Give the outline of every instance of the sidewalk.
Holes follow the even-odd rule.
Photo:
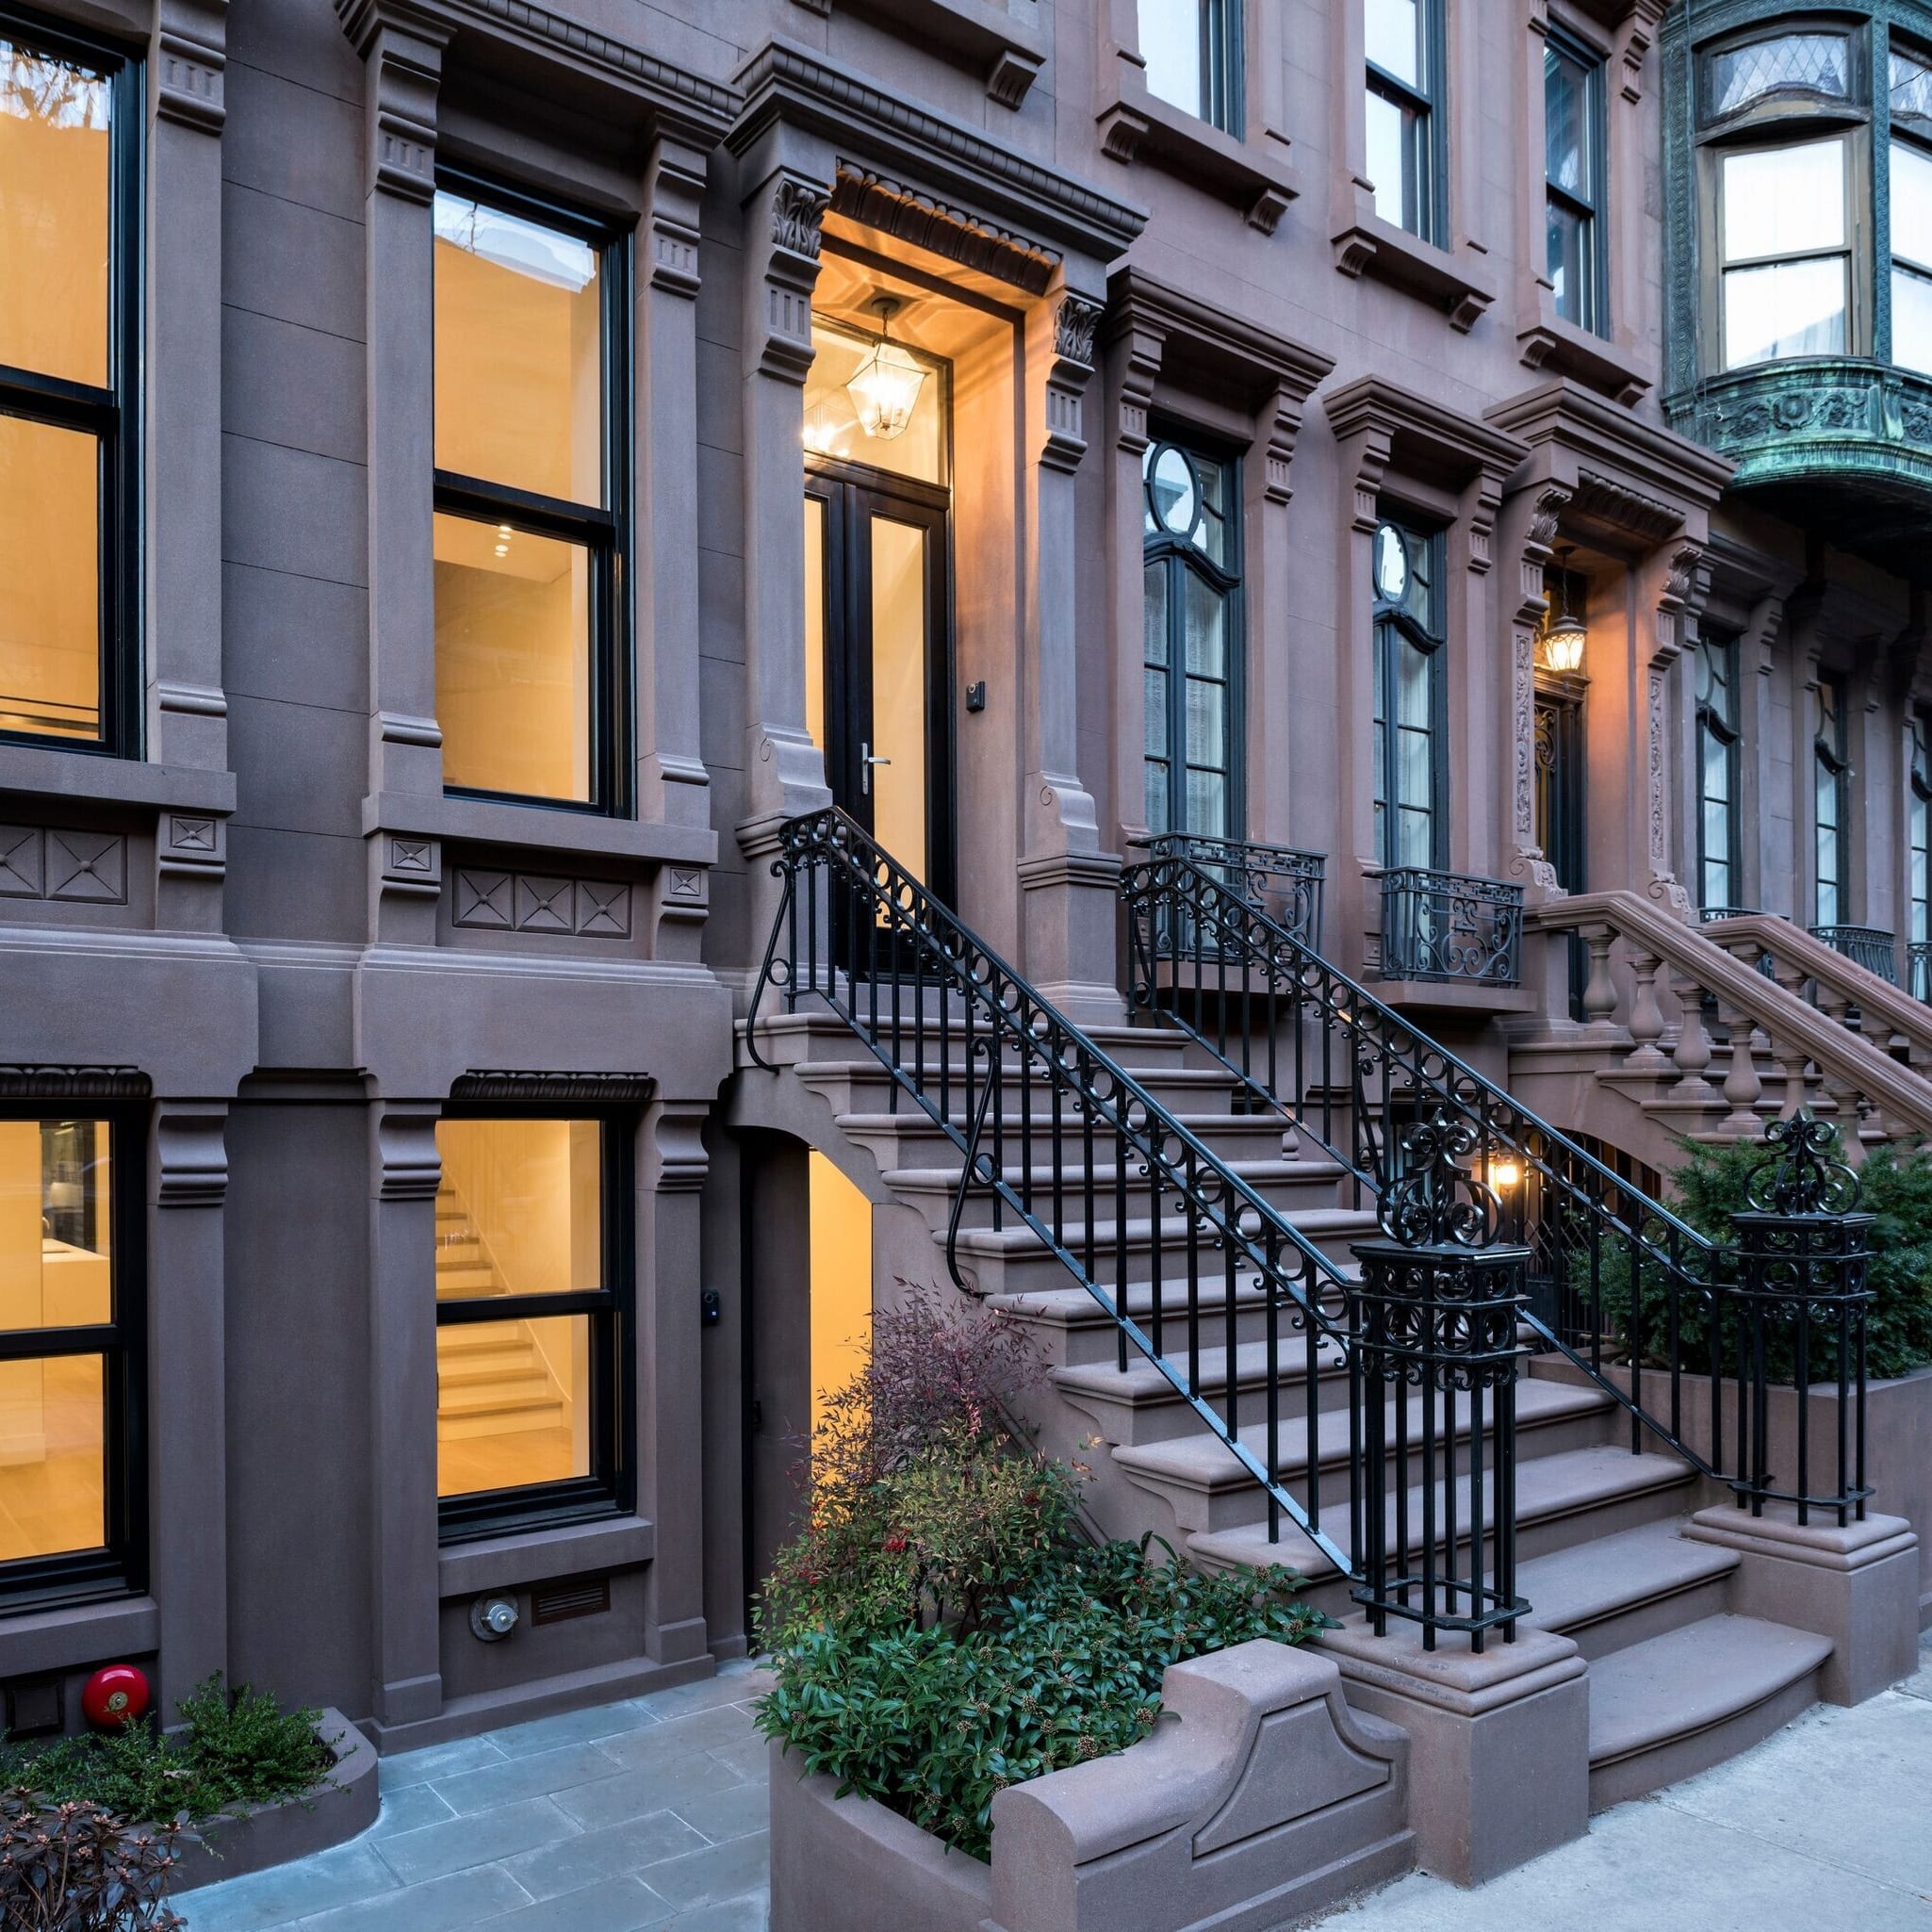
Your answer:
[[[303,1862],[187,1894],[178,1903],[192,1932],[450,1932],[478,1924],[489,1932],[764,1932],[767,1905],[765,1757],[748,1711],[768,1678],[741,1662],[709,1681],[384,1761],[381,1820],[362,1839]],[[1657,1932],[1658,1926],[1692,1925],[1708,1932],[1932,1932],[1932,1643],[1914,1679],[1854,1710],[1820,1708],[1734,1762],[1601,1816],[1586,1837],[1472,1893],[1415,1875],[1321,1922],[1327,1932],[1534,1932],[1579,1925],[1592,1932]]]

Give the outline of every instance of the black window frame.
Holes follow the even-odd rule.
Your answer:
[[[1446,72],[1448,49],[1446,0],[1417,0],[1420,27],[1418,50],[1422,86],[1416,88],[1365,56],[1366,90],[1410,110],[1417,117],[1410,157],[1416,171],[1416,226],[1404,221],[1396,225],[1432,246],[1446,247],[1449,230],[1447,107]],[[1366,8],[1370,0],[1352,0]]]
[[[1875,355],[1892,366],[1932,378],[1932,368],[1923,363],[1898,361],[1893,322],[1897,285],[1902,277],[1916,283],[1932,283],[1932,237],[1925,237],[1915,253],[1902,253],[1894,244],[1891,187],[1893,152],[1903,146],[1924,159],[1932,159],[1932,117],[1900,114],[1896,106],[1897,86],[1892,77],[1892,60],[1903,59],[1923,68],[1932,67],[1932,35],[1922,41],[1889,30],[1874,49],[1874,73],[1881,57],[1884,62],[1885,87],[1874,87],[1875,121],[1883,118],[1885,143],[1883,165],[1886,171],[1885,224],[1873,223],[1874,269]],[[1875,171],[1879,164],[1875,134]]]
[[[0,364],[0,413],[90,434],[98,440],[99,732],[93,739],[52,733],[0,729],[0,743],[135,761],[143,755],[142,582],[143,476],[141,397],[146,92],[144,57],[132,48],[0,1],[0,37],[49,57],[95,68],[108,83],[110,109],[109,156],[107,384],[103,387]]]
[[[1923,706],[1913,706],[1907,714],[1907,870],[1904,897],[1907,913],[1907,941],[1915,945],[1932,941],[1932,712]],[[1911,860],[1923,854],[1924,891],[1915,891]]]
[[[1588,197],[1563,187],[1550,174],[1547,123],[1546,115],[1546,208],[1559,208],[1578,221],[1583,233],[1585,269],[1580,294],[1580,313],[1571,313],[1559,297],[1556,302],[1557,315],[1579,328],[1606,338],[1611,335],[1610,262],[1607,59],[1603,52],[1580,37],[1551,24],[1545,41],[1546,98],[1552,59],[1566,60],[1583,71],[1585,165],[1593,192]]]
[[[1372,800],[1379,822],[1376,860],[1385,871],[1412,869],[1400,854],[1400,802],[1389,791],[1399,771],[1400,729],[1393,698],[1397,688],[1398,651],[1404,644],[1426,656],[1430,675],[1431,856],[1425,870],[1440,872],[1448,870],[1449,831],[1448,696],[1447,530],[1415,518],[1398,505],[1378,507],[1376,530],[1371,539],[1372,688],[1380,702],[1372,707],[1372,729],[1380,742],[1384,785]],[[1377,581],[1375,551],[1384,527],[1395,530],[1404,541],[1409,582],[1415,581],[1415,552],[1420,548],[1429,559],[1428,582],[1433,604],[1433,629],[1403,605],[1384,598]]]
[[[1817,718],[1812,749],[1812,887],[1813,923],[1821,927],[1848,925],[1850,885],[1848,862],[1851,809],[1848,738],[1848,680],[1842,672],[1820,670],[1816,690]],[[1830,885],[1836,900],[1835,911],[1827,918],[1822,902],[1826,879],[1820,860],[1821,832],[1825,827],[1816,809],[1821,773],[1830,779],[1835,804],[1838,861]]]
[[[1240,455],[1175,427],[1154,427],[1142,463],[1143,585],[1148,569],[1159,567],[1166,578],[1167,663],[1157,667],[1147,661],[1143,626],[1143,692],[1148,672],[1160,668],[1166,683],[1167,758],[1154,761],[1142,744],[1143,811],[1146,798],[1145,775],[1149,763],[1165,762],[1169,772],[1168,826],[1149,826],[1152,832],[1241,840],[1246,834],[1246,605],[1244,577],[1245,540]],[[1223,599],[1226,615],[1226,827],[1219,832],[1203,832],[1186,825],[1187,776],[1191,764],[1187,755],[1186,577],[1195,572]],[[1191,467],[1197,498],[1202,497],[1201,469],[1209,466],[1220,472],[1223,492],[1221,516],[1226,561],[1218,565],[1200,545],[1169,530],[1153,507],[1151,478],[1161,452],[1171,448]]]
[[[590,1472],[586,1477],[438,1498],[438,1540],[446,1547],[490,1537],[631,1514],[639,1487],[633,1421],[636,1416],[636,1114],[621,1108],[480,1102],[448,1103],[441,1113],[445,1121],[596,1121],[600,1126],[602,1285],[596,1290],[437,1299],[434,1307],[435,1327],[586,1315],[589,1318]]]
[[[1742,725],[1737,709],[1740,698],[1740,640],[1734,635],[1711,630],[1700,637],[1696,702],[1697,781],[1696,850],[1699,909],[1713,914],[1720,909],[1742,909],[1738,890],[1742,860],[1742,819],[1740,789],[1742,771]],[[1726,819],[1727,848],[1720,860],[1729,884],[1729,895],[1713,905],[1709,889],[1709,867],[1711,861],[1707,840],[1707,810],[1713,798],[1705,789],[1706,745],[1714,743],[1721,751],[1727,775]],[[1703,671],[1722,661],[1722,689],[1729,704],[1715,704]]]
[[[104,1541],[99,1548],[21,1559],[0,1564],[0,1617],[139,1594],[147,1588],[149,1562],[147,1420],[146,1170],[147,1107],[141,1103],[76,1094],[0,1097],[0,1121],[106,1122],[110,1136],[109,1243],[110,1311],[107,1322],[69,1328],[0,1330],[0,1361],[37,1361],[96,1354],[102,1358],[105,1414],[103,1433]]]
[[[481,172],[438,165],[435,188],[569,235],[598,250],[601,289],[600,342],[602,364],[602,506],[580,504],[438,467],[434,470],[434,509],[440,513],[581,545],[588,554],[591,571],[589,716],[591,797],[581,800],[446,784],[446,794],[605,817],[634,816],[635,794],[630,757],[634,679],[630,503],[634,463],[632,412],[633,247],[631,231]]]

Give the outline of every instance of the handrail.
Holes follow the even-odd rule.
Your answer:
[[[1915,1057],[1932,1064],[1932,1010],[1904,989],[1863,965],[1858,959],[1820,939],[1807,929],[1776,915],[1751,913],[1708,922],[1702,930],[1718,944],[1727,948],[1732,941],[1751,943],[1862,1013],[1871,1013],[1909,1043]]]
[[[1711,928],[1695,929],[1636,893],[1623,891],[1572,895],[1533,909],[1530,923],[1544,931],[1581,931],[1594,926],[1634,944],[1733,1007],[1779,1048],[1781,1040],[1845,1089],[1858,1094],[1907,1131],[1932,1136],[1932,1084],[1895,1060],[1879,1046],[1822,1013],[1787,988],[1740,961],[1708,936]],[[1768,919],[1762,931],[1754,919],[1739,936],[1759,944],[1779,922]],[[1888,990],[1885,982],[1866,973],[1859,982],[1880,995]]]
[[[1660,1269],[1668,1288],[1672,1337],[1693,1318],[1715,1333],[1718,1287],[1727,1266],[1726,1251],[1419,1029],[1216,877],[1176,856],[1128,867],[1120,887],[1128,907],[1135,1003],[1178,1024],[1248,1086],[1346,1162],[1360,1182],[1381,1193],[1397,1178],[1393,1155],[1400,1122],[1394,1073],[1411,1083],[1410,1099],[1469,1123],[1483,1148],[1522,1162],[1520,1225],[1560,1290],[1554,1323],[1531,1309],[1527,1324],[1615,1398],[1632,1417],[1632,1447],[1645,1428],[1709,1475],[1719,1478],[1717,1433],[1708,1454],[1685,1438],[1681,1374],[1672,1373],[1667,1416],[1648,1412],[1634,1376],[1629,1393],[1604,1372],[1605,1241],[1620,1244],[1625,1279]],[[1355,1154],[1340,1154],[1334,1144],[1332,1039],[1346,1040]],[[1318,1107],[1302,1105],[1308,1059],[1304,1021],[1313,1015],[1319,1049]],[[1635,1360],[1646,1353],[1640,1296],[1629,1303],[1637,1328],[1624,1337]],[[1160,953],[1163,934],[1197,934],[1196,954]],[[1238,1056],[1231,1047],[1229,1007],[1243,1009]],[[1189,966],[1198,996],[1191,1016],[1185,1002]],[[1381,1121],[1375,1122],[1371,1076],[1379,1076]],[[1261,978],[1259,1025],[1250,1011]],[[1295,1069],[1291,1082],[1281,1078],[1285,1057]],[[1570,1279],[1580,1268],[1588,1279],[1580,1288]]]
[[[1306,850],[1253,841],[1171,832],[1129,841],[1130,849],[1144,850],[1157,858],[1171,856],[1186,859],[1217,874],[1234,872],[1246,882],[1245,897],[1295,935],[1318,948],[1321,937],[1326,856]],[[1278,909],[1269,905],[1270,891],[1278,891],[1283,904]]]
[[[1324,1346],[1348,1360],[1350,1333],[1327,1304],[1346,1300],[1350,1284],[1338,1267],[1072,1021],[1066,1018],[841,810],[831,808],[787,822],[773,870],[784,892],[754,990],[745,1038],[753,1060],[770,1068],[758,1043],[757,1014],[767,986],[780,986],[789,1011],[812,995],[849,1024],[895,1083],[966,1158],[949,1233],[949,1263],[962,1285],[955,1250],[966,1190],[976,1184],[992,1195],[995,1229],[1009,1209],[1045,1243],[1115,1322],[1123,1368],[1130,1344],[1171,1385],[1267,1493],[1270,1540],[1284,1514],[1349,1578],[1360,1575],[1353,1559],[1321,1530],[1318,1385]],[[1239,1437],[1236,1283],[1245,1272],[1266,1294],[1266,1461]],[[1283,1318],[1310,1341],[1304,1354],[1307,1506],[1278,1481],[1284,1426],[1278,1404]],[[1160,1229],[1171,1206],[1180,1208],[1187,1229],[1187,1366],[1165,1351]],[[1201,1395],[1199,1292],[1204,1246],[1225,1291],[1225,1415]],[[1129,1311],[1129,1207],[1143,1203],[1153,1223],[1154,1293],[1146,1327]],[[1056,1157],[1041,1181],[1032,1160],[1037,1135],[1078,1138],[1082,1174],[1071,1187]],[[1362,1550],[1360,1488],[1351,1482],[1351,1550]],[[1019,1071],[1016,1122],[1006,1093],[1008,1056]],[[1096,1183],[1096,1153],[1112,1152],[1112,1181]],[[1104,1253],[1096,1217],[1110,1208],[1115,1231]],[[1359,1467],[1359,1409],[1351,1410],[1351,1476]],[[1004,1143],[1008,1130],[1019,1136],[1018,1171],[1010,1171]]]

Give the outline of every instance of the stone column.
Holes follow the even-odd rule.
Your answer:
[[[1678,828],[1690,828],[1688,788],[1694,783],[1695,723],[1685,691],[1685,645],[1695,641],[1696,616],[1709,587],[1708,572],[1700,572],[1701,549],[1680,540],[1657,551],[1637,574],[1640,616],[1650,615],[1643,720],[1645,776],[1641,792],[1647,894],[1682,917],[1692,917],[1690,895],[1678,875]],[[1645,630],[1640,622],[1637,645],[1645,643]]]
[[[336,0],[348,35],[366,63],[366,279],[369,623],[368,819],[382,825],[385,794],[440,797],[443,780],[440,731],[435,719],[435,651],[434,589],[434,380],[433,221],[437,97],[450,28],[403,0]],[[369,839],[370,931],[378,939],[433,942],[434,907],[380,831]]]
[[[148,1412],[154,1419],[149,1462],[148,1520],[165,1679],[157,1700],[165,1722],[180,1697],[215,1671],[227,1669],[227,1602],[224,1348],[224,1212],[228,1170],[225,1150],[226,1102],[162,1097],[154,1104],[148,1173]]]
[[[633,407],[637,466],[631,516],[637,585],[637,809],[640,819],[700,827],[709,823],[708,777],[701,758],[699,728],[700,643],[697,502],[693,468],[697,444],[696,296],[699,285],[699,207],[707,171],[703,149],[669,136],[658,137],[646,173],[635,316],[636,362]]]
[[[1572,493],[1560,483],[1541,483],[1514,493],[1502,505],[1498,537],[1502,556],[1516,571],[1499,589],[1509,638],[1510,689],[1510,729],[1503,770],[1507,790],[1503,876],[1524,883],[1531,903],[1560,894],[1553,869],[1535,839],[1535,648],[1537,630],[1548,607],[1545,576],[1562,511]]]
[[[668,1665],[702,1657],[708,1646],[703,1610],[704,1538],[700,1194],[710,1167],[701,1134],[707,1105],[696,1099],[655,1101],[646,1112],[637,1185],[638,1265],[635,1377],[638,1396],[639,1514],[655,1525],[655,1556],[647,1575],[644,1645],[653,1662]]]
[[[370,1108],[370,1210],[368,1248],[371,1580],[374,1675],[372,1714],[380,1729],[410,1725],[438,1714],[442,1702],[438,1629],[438,1520],[434,1445],[437,1394],[434,1203],[442,1173],[434,1136],[441,1106],[435,1102],[381,1101]]]
[[[1101,850],[1095,800],[1078,772],[1078,563],[1080,539],[1074,474],[1086,450],[1082,401],[1092,368],[1101,302],[1061,285],[1029,310],[1025,324],[1023,560],[1031,581],[1023,583],[1018,657],[1022,778],[1020,879],[1023,968],[1049,999],[1081,1023],[1123,1020],[1124,1005],[1118,989],[1117,889],[1122,859]]]

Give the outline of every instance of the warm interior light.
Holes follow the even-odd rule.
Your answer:
[[[1488,1182],[1493,1188],[1500,1192],[1513,1189],[1521,1184],[1523,1176],[1521,1164],[1516,1159],[1492,1159],[1488,1164]]]
[[[876,306],[881,318],[881,338],[846,385],[860,421],[868,435],[884,441],[898,437],[908,428],[926,374],[907,350],[889,341],[890,319],[899,303],[892,298],[880,298]]]
[[[1571,553],[1568,547],[1560,547],[1556,553],[1558,564],[1558,598],[1547,616],[1538,640],[1538,653],[1544,667],[1558,674],[1575,674],[1580,669],[1587,641],[1587,628],[1582,618],[1567,607],[1567,561]]]

